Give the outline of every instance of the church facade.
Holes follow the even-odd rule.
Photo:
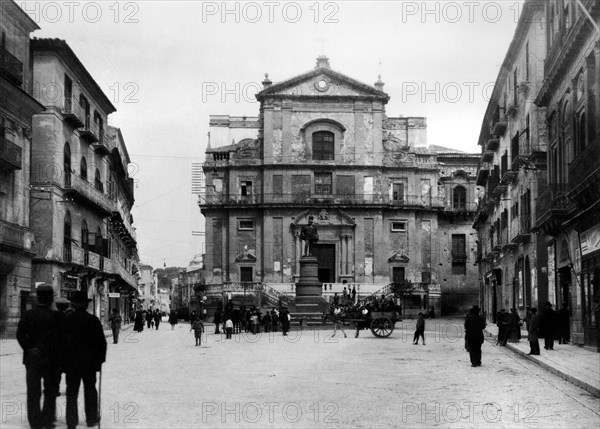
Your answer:
[[[395,286],[409,284],[410,296],[405,297],[404,305],[416,310],[430,308],[446,313],[461,312],[478,301],[475,231],[471,227],[477,203],[475,183],[479,155],[428,145],[426,117],[387,117],[385,107],[390,98],[383,90],[381,78],[373,85],[365,84],[331,69],[327,57],[320,56],[313,70],[276,84],[265,78],[262,90],[256,96],[260,104],[259,117],[211,116],[209,142],[203,167],[205,186],[199,204],[206,223],[205,281],[207,294],[264,295],[264,301],[282,294],[293,296],[302,254],[301,229],[312,215],[320,238],[311,253],[319,260],[319,276],[326,300],[345,288],[355,288],[359,297],[392,292]]]

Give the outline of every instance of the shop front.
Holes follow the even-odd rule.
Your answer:
[[[581,261],[582,271],[581,269],[580,291],[582,314],[583,335],[584,345],[592,347],[600,352],[600,226],[596,226],[580,234]]]

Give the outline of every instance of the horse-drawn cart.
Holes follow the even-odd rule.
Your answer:
[[[376,311],[370,312],[364,315],[360,312],[351,312],[343,314],[340,318],[343,324],[354,325],[358,333],[359,330],[369,327],[373,335],[379,338],[389,337],[395,328],[395,323],[401,320],[395,310],[391,310],[389,311]]]

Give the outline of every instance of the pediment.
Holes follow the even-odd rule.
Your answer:
[[[401,252],[397,252],[388,258],[388,262],[393,262],[408,263],[409,261],[409,257],[405,254]]]
[[[354,220],[348,214],[341,210],[337,209],[332,209],[328,210],[324,209],[319,210],[317,209],[308,209],[303,212],[294,218],[292,225],[296,226],[308,224],[308,220],[309,216],[313,216],[313,222],[317,227],[322,226],[329,226],[333,225],[340,226],[354,226],[355,224]]]
[[[287,96],[300,97],[304,96],[313,98],[320,96],[364,97],[381,99],[387,102],[389,97],[386,93],[375,88],[374,86],[363,83],[338,72],[325,68],[319,68],[314,70],[270,86],[257,94],[259,100],[269,97],[276,96]]]
[[[236,262],[251,263],[257,262],[257,258],[249,251],[245,250],[245,251],[238,255],[235,259]]]

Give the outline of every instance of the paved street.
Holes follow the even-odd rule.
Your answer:
[[[331,331],[324,330],[293,332],[286,339],[280,334],[255,336],[244,334],[231,340],[212,334],[214,327],[210,325],[202,347],[196,347],[188,324],[179,324],[173,332],[166,323],[157,331],[144,330],[141,334],[127,332],[119,345],[109,344],[108,361],[104,367],[102,389],[102,428],[271,427],[495,427],[599,427],[600,411],[597,398],[506,349],[486,342],[483,347],[483,367],[472,368],[463,346],[463,332],[457,320],[427,320],[426,345],[412,345],[413,322],[399,322],[390,339],[374,338],[369,331],[361,331],[358,340],[349,329],[347,338],[331,338]],[[25,404],[25,376],[19,353],[0,357],[1,378],[2,428],[27,428]],[[64,412],[64,381],[58,401],[59,428],[65,427]]]

